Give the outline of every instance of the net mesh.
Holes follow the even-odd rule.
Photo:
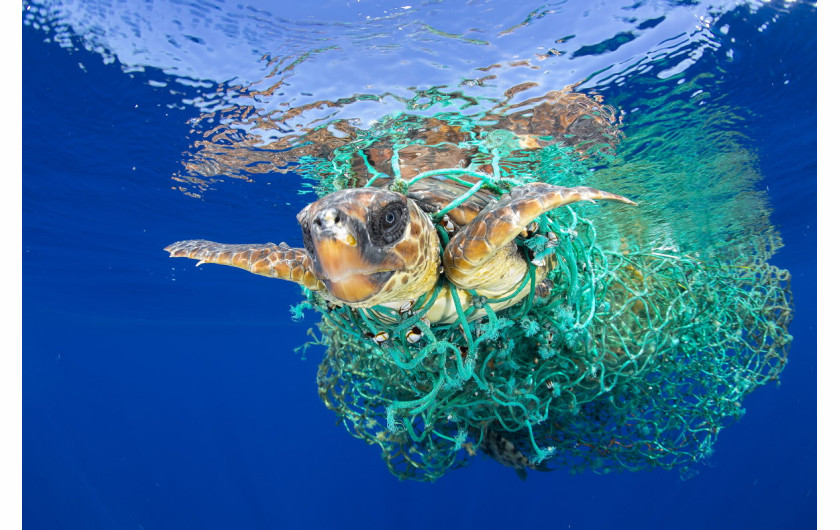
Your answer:
[[[495,314],[489,304],[495,301],[473,295],[473,302],[453,323],[432,325],[423,315],[445,289],[459,295],[442,275],[434,291],[415,303],[411,311],[334,307],[310,292],[296,311],[309,306],[323,313],[318,343],[327,348],[318,373],[319,394],[352,435],[378,447],[389,470],[401,479],[433,480],[482,452],[498,455],[488,446],[502,440],[515,454],[501,463],[519,468],[606,472],[656,467],[693,472],[693,464],[709,456],[720,430],[743,413],[743,398],[757,387],[777,378],[784,367],[791,339],[787,329],[792,313],[789,273],[766,263],[782,242],[771,232],[742,237],[714,256],[674,249],[654,249],[630,237],[600,241],[596,229],[599,205],[572,205],[542,214],[532,235],[517,240],[532,266],[520,287],[529,293],[521,303]],[[563,185],[585,184],[593,152],[603,156],[616,134],[604,132],[585,145],[537,136],[541,144],[524,150],[511,123],[488,131],[455,114],[436,114],[433,121],[459,131],[458,139],[429,139],[430,119],[404,114],[384,121],[323,157],[305,157],[297,170],[312,178],[319,195],[350,187],[383,186],[406,193],[423,178],[448,179],[463,185],[464,194],[433,215],[444,248],[450,236],[440,222],[447,211],[483,189],[497,195],[533,180]],[[401,157],[420,144],[438,158],[429,172],[407,171]],[[540,292],[534,280],[536,265],[551,262],[550,293]],[[445,167],[453,152],[473,152],[468,165]],[[594,115],[601,132],[614,118]],[[473,318],[479,309],[487,316]]]

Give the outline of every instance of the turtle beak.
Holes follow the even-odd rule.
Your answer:
[[[351,303],[362,302],[377,293],[382,286],[369,260],[364,255],[363,249],[353,232],[352,221],[346,213],[336,208],[325,208],[312,217],[309,223],[310,236],[314,253],[313,266],[317,277],[321,279],[332,294],[343,301]]]
[[[357,238],[352,234],[346,214],[336,208],[326,208],[314,215],[309,224],[309,228],[315,253],[316,266],[319,270],[320,276],[326,279],[339,279],[347,273],[350,268],[361,265]]]

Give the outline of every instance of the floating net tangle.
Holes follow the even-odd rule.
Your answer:
[[[459,295],[442,275],[434,292],[401,311],[380,307],[361,309],[332,305],[305,289],[306,300],[292,311],[313,308],[323,314],[317,343],[327,348],[317,376],[320,396],[353,436],[379,446],[388,469],[400,479],[435,480],[449,470],[466,465],[479,451],[494,455],[499,440],[515,451],[515,458],[502,461],[524,476],[524,469],[608,472],[662,468],[694,473],[694,464],[709,457],[720,430],[743,414],[743,398],[759,386],[777,379],[785,364],[792,337],[786,331],[793,314],[789,273],[766,262],[782,243],[774,233],[747,238],[712,257],[670,250],[646,249],[631,240],[599,242],[595,222],[596,206],[572,205],[541,215],[534,233],[517,241],[533,265],[519,288],[529,290],[525,300],[496,314],[489,304],[499,301],[475,297],[454,323],[431,325],[423,316],[443,289]],[[404,179],[400,174],[399,151],[417,143],[392,141],[391,172],[385,173],[368,159],[369,148],[383,139],[375,131],[335,150],[330,159],[305,159],[300,172],[317,178],[319,194],[359,185],[385,186],[404,193],[423,178],[447,179],[462,184],[465,193],[431,216],[440,234],[442,252],[450,235],[442,225],[445,213],[482,189],[498,194],[535,180],[568,186],[569,173],[523,172],[501,134],[470,137],[466,142],[483,154],[483,171],[461,167],[439,168]],[[536,264],[550,263],[550,293],[541,292],[534,280]],[[407,115],[402,128],[389,125],[405,139],[415,120]],[[360,162],[371,177],[364,184],[355,178]],[[552,145],[527,155],[531,161],[556,147]],[[481,309],[487,316],[471,318]]]

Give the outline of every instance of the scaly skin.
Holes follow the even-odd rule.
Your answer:
[[[633,201],[618,195],[587,187],[570,188],[542,183],[532,183],[515,188],[495,205],[476,217],[451,239],[444,252],[443,261],[448,279],[461,289],[474,289],[484,296],[502,296],[518,285],[527,270],[527,264],[518,255],[514,240],[526,226],[540,215],[558,207],[581,201],[593,202],[597,199],[617,201],[635,205]]]
[[[292,248],[283,243],[276,245],[272,243],[262,244],[225,244],[204,240],[189,240],[173,243],[163,250],[170,252],[170,257],[185,257],[199,260],[198,264],[211,263],[231,266],[243,269],[255,274],[292,281],[300,284],[316,292],[324,292],[324,285],[311,271],[311,258],[304,249]]]

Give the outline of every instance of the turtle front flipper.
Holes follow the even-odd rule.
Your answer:
[[[262,244],[225,244],[204,240],[189,240],[173,243],[163,250],[170,252],[170,257],[186,257],[199,260],[198,265],[205,263],[212,263],[231,266],[243,269],[255,274],[292,281],[316,292],[321,292],[325,290],[323,283],[311,271],[311,258],[304,249],[288,247],[284,242],[278,245],[272,243]]]
[[[576,187],[570,188],[542,183],[531,183],[515,188],[496,203],[490,205],[451,239],[444,252],[443,261],[447,277],[460,289],[475,289],[480,295],[492,298],[502,297],[517,287],[527,272],[528,264],[521,257],[513,240],[530,223],[540,215],[558,207],[581,201],[610,200],[636,205],[633,201],[618,195],[587,187]]]

